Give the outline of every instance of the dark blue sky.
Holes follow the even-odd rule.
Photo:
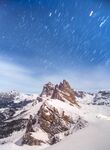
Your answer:
[[[105,82],[97,87],[86,84],[89,82],[94,82],[94,77],[96,83],[97,79],[96,76],[100,76],[100,74],[104,74],[102,78],[98,82],[104,78],[108,79],[108,75],[110,71],[110,0],[45,0],[0,0],[0,42],[1,76],[2,84],[4,88],[8,89],[8,86],[12,86],[12,88],[20,89],[21,87],[25,88],[27,80],[21,85],[21,79],[18,79],[19,88],[18,88],[11,83],[15,82],[11,76],[4,75],[5,71],[11,73],[11,69],[15,73],[16,68],[20,68],[26,70],[31,83],[31,78],[35,79],[36,83],[40,80],[40,84],[47,80],[51,80],[53,81],[61,78],[69,79],[76,88],[81,89],[83,88],[88,90],[93,89],[109,87],[108,85],[106,86]],[[81,80],[82,76],[85,76],[84,83],[75,82]],[[23,72],[18,69],[16,73],[24,76]],[[8,81],[10,80],[10,84],[3,83],[3,80]],[[89,77],[93,73],[88,82],[87,73]],[[3,69],[5,65],[5,67],[9,69]],[[28,86],[32,86],[32,84],[28,84]],[[46,78],[44,81],[44,76]]]

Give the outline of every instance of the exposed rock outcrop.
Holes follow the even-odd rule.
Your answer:
[[[54,135],[64,131],[66,131],[72,126],[70,125],[74,123],[72,118],[70,117],[72,116],[66,115],[64,111],[61,113],[54,107],[49,107],[45,102],[41,107],[38,113],[39,119],[38,118],[38,123],[39,123],[41,128],[46,132],[52,135]]]
[[[51,98],[53,94],[55,87],[51,82],[48,83],[43,86],[42,94],[41,92],[40,96],[43,97],[43,96],[46,97],[50,97]]]
[[[75,105],[79,106],[75,99],[75,95],[74,90],[70,87],[69,83],[65,80],[63,80],[63,82],[58,85],[58,84],[54,86],[53,84],[49,82],[50,83],[45,84],[45,85],[42,92],[40,96],[42,96],[40,97],[44,96],[48,98],[54,99],[58,99],[63,101],[67,101],[71,103],[71,104],[75,104]]]

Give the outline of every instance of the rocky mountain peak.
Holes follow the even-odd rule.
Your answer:
[[[63,80],[64,81],[59,83],[61,84],[58,84],[54,85],[50,82],[44,85],[42,92],[40,96],[42,97],[46,96],[45,97],[53,99],[58,99],[64,101],[68,101],[72,104],[76,104],[78,105],[75,99],[75,97],[74,90],[73,90],[68,82],[69,81]]]
[[[53,93],[55,86],[50,82],[49,82],[43,86],[43,89],[41,94],[40,95],[41,97],[46,96],[47,97],[51,97],[51,96]]]
[[[62,81],[64,82],[60,83],[59,88],[61,88],[61,87],[66,89],[69,88],[70,89],[71,88],[68,82],[69,81],[64,80]]]

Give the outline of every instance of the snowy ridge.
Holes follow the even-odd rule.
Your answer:
[[[60,113],[60,116],[64,110],[65,113],[66,114],[74,118],[74,119],[77,118],[80,110],[76,107],[74,107],[69,104],[65,102],[65,103],[57,99],[51,99],[47,101],[46,102],[47,106],[51,108],[52,107],[53,107],[57,108]]]

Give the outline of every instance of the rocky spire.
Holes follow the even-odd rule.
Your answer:
[[[51,97],[53,93],[55,86],[50,82],[46,84],[43,86],[43,88],[42,93],[40,95],[41,97],[46,96],[47,97]]]
[[[40,96],[42,97],[45,96],[52,99],[58,99],[63,101],[67,100],[68,101],[72,104],[76,104],[78,105],[75,99],[75,95],[73,90],[69,84],[68,81],[64,80],[62,80],[64,81],[59,84],[54,85],[51,83],[50,82],[44,85],[43,90]]]

